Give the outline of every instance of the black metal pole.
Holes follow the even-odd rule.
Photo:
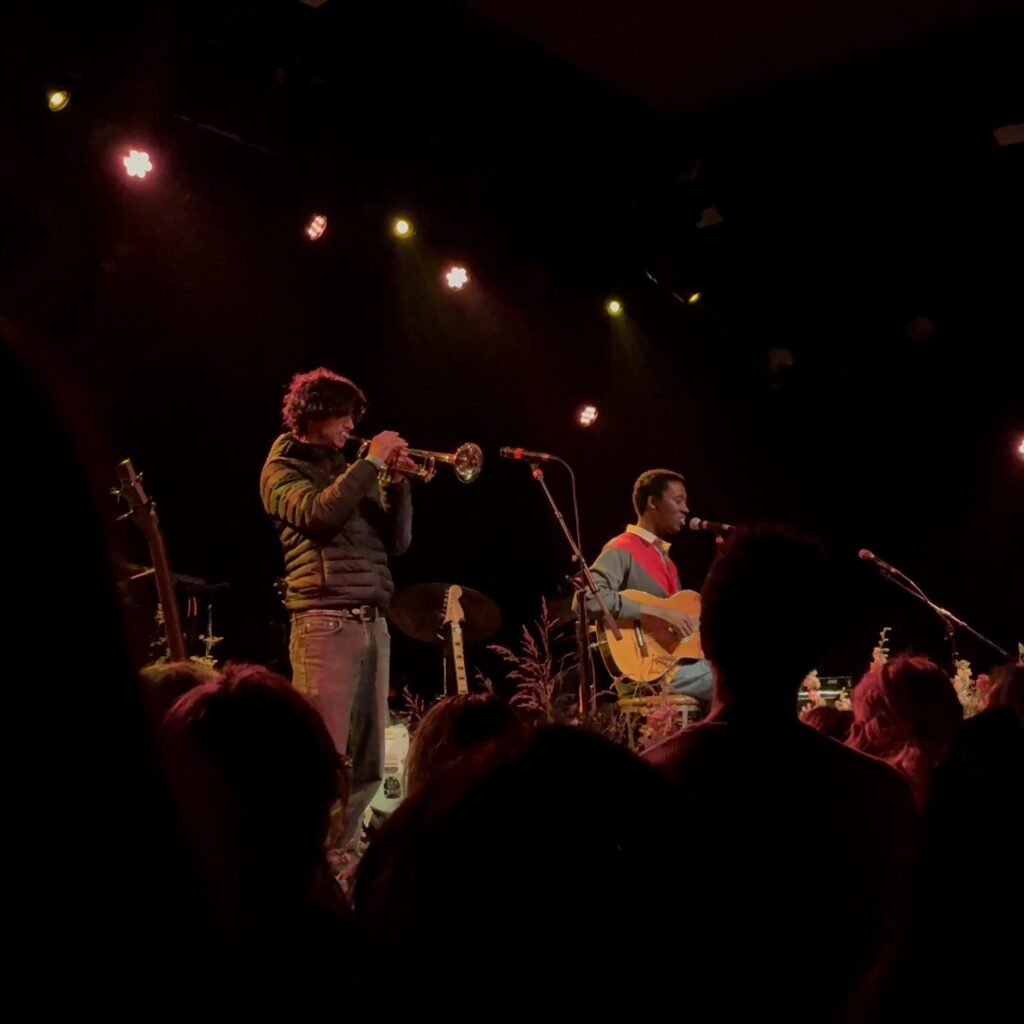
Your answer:
[[[603,621],[616,640],[621,639],[621,633],[604,600],[583,557],[578,544],[567,524],[547,485],[543,471],[538,463],[530,463],[532,476],[540,485],[572,551],[575,560],[581,567],[580,572],[586,589],[596,601],[601,610]],[[577,625],[577,642],[580,661],[580,690],[579,699],[581,714],[596,707],[596,694],[592,676],[592,664],[589,654],[588,619],[584,600],[581,595]]]
[[[1008,652],[947,610],[934,603],[916,583],[897,569],[890,571],[886,566],[876,565],[882,577],[900,588],[926,606],[942,620],[950,648],[951,668],[955,674],[958,655],[956,644],[956,630],[961,629],[967,632],[1004,658],[1010,658]]]

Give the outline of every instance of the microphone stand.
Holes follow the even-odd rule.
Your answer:
[[[952,672],[956,672],[958,658],[956,630],[960,629],[965,631],[1007,660],[1010,656],[1006,651],[948,610],[941,607],[931,600],[917,584],[899,570],[876,562],[874,563],[884,579],[897,586],[930,609],[943,623],[951,654]]]
[[[578,537],[574,538],[546,482],[543,471],[538,462],[530,462],[531,474],[541,487],[570,547],[574,559],[582,568],[574,579],[582,577],[583,585],[576,584],[580,595],[577,625],[577,645],[580,670],[578,705],[580,714],[593,713],[596,707],[596,689],[594,684],[592,660],[590,656],[588,614],[582,594],[584,589],[594,598],[601,610],[603,621],[616,640],[621,639],[621,633],[606,604],[582,555]],[[562,460],[558,459],[568,470],[572,473],[571,467]]]

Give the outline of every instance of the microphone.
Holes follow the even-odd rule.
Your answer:
[[[499,449],[499,455],[504,458],[530,462],[548,462],[561,461],[558,457],[554,455],[542,452],[533,451],[521,448],[505,446]]]
[[[914,592],[927,602],[928,600],[915,582],[899,570],[874,554],[869,549],[861,549],[858,553],[859,558],[872,564],[887,578]]]
[[[729,524],[705,520],[695,517],[690,519],[688,524],[690,529],[694,531],[704,531],[711,532],[717,535],[723,535],[728,533],[735,529],[734,525]]]

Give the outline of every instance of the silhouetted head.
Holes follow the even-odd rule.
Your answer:
[[[802,722],[824,735],[843,743],[847,740],[853,722],[853,711],[848,709],[841,709],[831,705],[824,704],[805,710],[800,717]]]
[[[948,744],[962,720],[963,711],[949,674],[928,658],[901,654],[866,673],[852,691],[855,720],[854,735],[861,740],[861,748],[877,753],[889,746],[913,739],[931,740]]]
[[[599,1016],[632,1005],[636,992],[616,981],[604,985],[592,974],[596,952],[621,948],[624,935],[653,936],[655,924],[671,920],[674,901],[684,888],[663,875],[684,854],[669,839],[687,820],[675,811],[672,786],[628,751],[579,728],[543,728],[515,751],[476,752],[411,795],[388,821],[360,865],[355,891],[356,914],[362,920],[371,974],[367,985],[386,984],[392,1020],[416,1006],[418,1015],[456,1021],[488,1019],[517,1020],[543,1005],[546,1014],[568,1012]],[[436,982],[450,967],[454,950],[459,958],[458,980],[450,987]],[[690,921],[699,929],[696,906]]]
[[[433,705],[415,727],[406,763],[407,792],[411,793],[464,757],[467,753],[493,741],[516,741],[526,735],[526,727],[514,710],[505,702],[490,694],[468,694],[446,697]]]
[[[4,387],[3,432],[11,440],[5,464],[13,488],[3,505],[4,565],[12,599],[4,614],[9,636],[5,747],[10,770],[5,805],[7,872],[15,881],[5,905],[5,920],[19,938],[7,973],[15,1001],[22,987],[42,1016],[61,1017],[74,1010],[115,963],[123,973],[107,1009],[115,1016],[132,1012],[166,981],[166,964],[196,940],[188,884],[140,696],[138,680],[127,653],[108,548],[109,528],[119,510],[110,494],[116,460],[97,435],[100,414],[61,372],[43,340],[26,337],[0,315],[0,376]],[[65,835],[89,838],[75,843],[75,871],[87,884],[59,884],[67,868],[68,844],[55,840],[52,825],[56,809]],[[184,978],[162,1007],[172,1016],[191,1001],[193,978]]]
[[[217,670],[202,662],[188,660],[180,662],[158,662],[144,666],[139,672],[143,697],[152,721],[158,724],[166,713],[180,697],[194,688],[217,678]]]
[[[848,744],[861,751],[886,760],[908,778],[920,803],[925,798],[930,771],[941,761],[963,721],[963,709],[949,675],[928,658],[904,655],[889,660],[865,674],[853,690],[852,699],[855,719]]]
[[[797,689],[808,672],[817,665],[827,646],[834,601],[831,566],[821,545],[782,527],[753,527],[734,530],[708,575],[702,593],[701,633],[704,650],[716,672],[716,700],[730,705],[782,709],[795,715]]]
[[[229,665],[217,679],[195,688],[181,697],[164,718],[162,729],[171,777],[189,840],[207,882],[219,883],[236,876],[240,887],[260,886],[269,892],[303,894],[314,871],[322,865],[331,808],[345,793],[341,761],[319,713],[281,677],[256,665]]]

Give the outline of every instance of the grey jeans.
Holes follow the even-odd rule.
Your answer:
[[[713,678],[710,664],[706,659],[679,666],[668,688],[670,693],[683,694],[697,698],[707,703],[711,702],[713,689]]]
[[[298,613],[292,616],[290,651],[294,688],[308,698],[320,712],[339,752],[351,757],[350,794],[343,835],[339,840],[332,836],[332,844],[345,845],[358,836],[363,814],[373,797],[383,776],[385,732],[388,720],[387,700],[389,687],[390,637],[385,619],[381,617],[373,622],[363,622],[346,617],[340,612],[321,610],[314,613]]]

